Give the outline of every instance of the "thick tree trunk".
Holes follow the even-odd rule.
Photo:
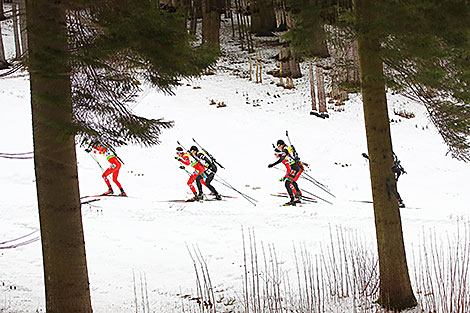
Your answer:
[[[271,36],[276,29],[276,17],[274,8],[274,4],[272,0],[254,0],[251,4],[251,32],[256,35],[261,36]]]
[[[208,44],[212,46],[218,50],[220,50],[220,41],[219,37],[220,27],[220,9],[221,5],[219,4],[220,0],[202,0],[202,12],[203,16],[202,27],[202,39],[204,44]]]
[[[26,6],[26,1],[24,0],[19,0],[19,20],[21,39],[22,51],[22,55],[27,55],[28,51],[28,36],[27,27]]]
[[[356,10],[356,17],[363,31],[358,34],[358,49],[365,121],[368,149],[370,160],[370,169],[378,250],[380,273],[380,296],[377,302],[385,307],[399,310],[417,305],[411,286],[407,265],[402,229],[400,213],[395,195],[396,189],[395,179],[391,169],[393,165],[391,138],[382,63],[380,56],[380,42],[373,29],[372,17],[373,11],[373,0],[355,0]],[[370,26],[365,30],[365,25]]]
[[[7,61],[6,59],[3,41],[2,30],[2,24],[0,21],[0,69],[5,69],[9,67],[10,65]],[[0,18],[4,16],[3,13],[4,13],[3,6],[3,0],[0,0]]]
[[[13,29],[15,48],[15,58],[20,58],[21,56],[20,36],[19,33],[18,16],[18,12],[17,5],[14,1],[12,4],[12,10],[13,20],[12,18],[13,24]]]
[[[48,313],[56,313],[92,312],[80,205],[74,134],[72,127],[72,110],[69,59],[66,34],[65,9],[63,2],[47,0],[27,1],[29,41],[29,63],[31,95],[35,170],[42,245],[46,298],[46,309]]]

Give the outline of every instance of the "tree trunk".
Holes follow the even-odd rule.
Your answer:
[[[271,36],[276,29],[276,18],[273,1],[271,0],[253,0],[251,6],[251,32],[259,36]]]
[[[13,25],[13,29],[15,48],[15,58],[18,59],[21,57],[20,34],[19,36],[18,14],[17,5],[15,2],[12,2],[12,11],[13,19],[12,17]]]
[[[391,169],[393,165],[392,148],[382,61],[380,55],[380,42],[378,36],[374,33],[372,18],[374,0],[355,0],[356,10],[356,18],[362,30],[358,35],[358,50],[365,122],[370,165],[370,170],[379,261],[380,273],[380,296],[377,302],[387,308],[399,310],[417,305],[412,289],[408,271],[398,202],[395,196],[396,186],[394,175]]]
[[[321,68],[317,66],[316,69],[317,90],[318,96],[318,100],[319,112],[322,113],[327,113],[326,97],[325,93],[325,89],[323,73]]]
[[[33,128],[34,157],[43,257],[46,298],[46,309],[48,313],[77,312],[92,312],[86,260],[80,203],[74,136],[72,125],[72,111],[69,54],[67,44],[65,15],[66,9],[62,1],[36,0],[27,2],[29,41],[29,63]]]
[[[316,111],[317,110],[316,99],[315,84],[314,79],[313,66],[311,61],[309,61],[309,75],[310,83],[311,101],[312,111]]]
[[[26,4],[25,0],[19,0],[19,21],[21,38],[22,52],[22,56],[26,56],[28,52],[28,40],[27,23],[26,18],[27,20],[26,13]]]
[[[202,12],[203,16],[202,27],[202,39],[203,43],[213,46],[215,49],[220,50],[220,41],[219,37],[220,25],[220,11],[221,5],[219,4],[220,0],[202,0]]]
[[[5,69],[9,67],[10,65],[7,61],[6,59],[3,41],[2,30],[2,24],[0,21],[0,69]],[[3,0],[0,0],[0,17],[3,17],[4,10],[3,9]]]

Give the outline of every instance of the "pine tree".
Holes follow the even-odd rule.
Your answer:
[[[395,195],[396,191],[396,182],[392,170],[393,162],[391,137],[386,97],[385,82],[383,71],[383,64],[380,54],[380,34],[376,34],[375,25],[372,18],[374,10],[373,0],[355,0],[356,20],[361,30],[358,34],[358,46],[362,93],[370,169],[378,252],[379,258],[380,286],[380,295],[377,302],[387,308],[399,310],[415,306],[416,302],[411,285],[407,265],[400,213]]]
[[[92,312],[80,207],[75,146],[75,138],[77,134],[114,147],[130,143],[149,145],[157,144],[160,128],[171,127],[171,122],[147,119],[133,115],[128,106],[140,90],[141,80],[145,80],[159,89],[168,92],[179,83],[179,78],[197,75],[214,60],[214,55],[209,51],[192,47],[180,17],[157,9],[148,0],[66,1],[36,0],[27,2],[28,44],[28,69],[30,73],[35,170],[42,242],[47,312]]]

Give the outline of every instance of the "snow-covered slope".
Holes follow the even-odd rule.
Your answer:
[[[277,79],[264,75],[264,83],[258,84],[232,74],[235,68],[247,72],[248,60],[235,64],[227,57],[220,62],[216,74],[186,82],[175,90],[175,96],[169,96],[147,88],[135,105],[135,111],[147,117],[163,118],[175,121],[175,127],[164,132],[161,137],[162,144],[153,148],[130,147],[120,148],[117,152],[124,162],[119,179],[128,194],[129,198],[105,198],[83,206],[85,238],[94,312],[135,312],[134,275],[137,281],[146,276],[151,309],[160,312],[164,308],[170,311],[171,303],[165,308],[162,297],[194,288],[194,269],[186,247],[196,245],[207,259],[213,283],[220,288],[240,290],[243,257],[241,228],[253,228],[258,240],[275,245],[282,261],[292,265],[292,243],[303,243],[312,254],[319,253],[319,244],[328,238],[331,225],[360,231],[369,239],[373,250],[375,234],[372,205],[351,200],[371,200],[368,163],[360,154],[367,151],[361,100],[360,95],[353,94],[340,113],[330,106],[330,119],[320,119],[310,115],[308,83],[305,77],[295,81],[296,89],[288,90],[276,87]],[[393,147],[407,172],[398,183],[398,188],[408,208],[401,210],[406,247],[419,240],[424,228],[433,228],[438,232],[452,232],[460,219],[468,220],[470,197],[468,190],[469,165],[446,157],[446,148],[436,129],[427,120],[425,110],[419,105],[397,95],[388,95],[390,111]],[[0,312],[21,312],[44,311],[44,295],[42,261],[40,242],[32,240],[39,237],[33,163],[31,159],[0,159],[0,187],[2,198],[0,202]],[[240,191],[258,200],[256,207],[234,191],[216,182],[214,186],[223,194],[238,198],[199,203],[173,203],[166,200],[190,198],[186,172],[179,169],[174,157],[176,142],[180,141],[187,148],[194,144],[192,137],[215,156],[226,169],[219,169],[218,175]],[[16,153],[33,151],[28,76],[21,72],[11,77],[0,80],[0,111],[0,153]],[[284,174],[284,168],[268,169],[267,165],[275,161],[271,144],[280,139],[286,139],[286,129],[302,159],[311,165],[308,174],[329,187],[335,198],[305,180],[299,180],[299,186],[333,203],[322,202],[294,207],[281,207],[285,199],[269,195],[286,190],[279,180]],[[86,153],[77,147],[81,196],[98,194],[106,190],[98,164]],[[394,109],[414,112],[415,118],[405,119],[393,114]],[[223,109],[209,104],[211,99],[228,104]],[[4,39],[11,48],[11,36],[7,33]],[[265,70],[273,68],[275,63],[266,62]],[[104,168],[107,160],[101,160]],[[26,243],[14,248],[10,246]]]

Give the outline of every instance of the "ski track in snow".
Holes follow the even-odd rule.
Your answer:
[[[186,247],[198,246],[207,259],[212,281],[217,288],[240,289],[243,261],[242,230],[254,229],[258,241],[274,244],[283,263],[292,264],[294,243],[302,243],[313,253],[318,253],[321,242],[329,239],[329,228],[341,227],[359,231],[369,238],[373,250],[375,233],[372,204],[350,201],[371,199],[368,165],[360,153],[367,152],[361,98],[353,94],[340,113],[329,107],[330,119],[320,119],[309,115],[310,107],[307,77],[295,80],[296,90],[286,90],[275,87],[277,79],[264,75],[262,85],[234,76],[229,69],[248,70],[247,60],[234,65],[223,58],[215,75],[187,81],[175,91],[176,96],[168,96],[147,88],[135,105],[135,112],[150,118],[163,118],[175,121],[175,128],[163,131],[161,138],[162,144],[153,148],[125,147],[117,151],[124,162],[119,179],[130,198],[103,198],[82,206],[88,266],[94,312],[134,312],[133,271],[138,279],[144,274],[148,283],[151,308],[159,307],[162,295],[171,295],[196,287],[193,266]],[[388,94],[390,117],[398,121],[391,124],[394,149],[408,173],[400,177],[398,189],[409,208],[401,209],[406,247],[420,239],[424,229],[434,228],[437,233],[452,233],[460,221],[468,219],[468,177],[470,166],[446,156],[446,148],[436,129],[428,122],[424,108],[400,96]],[[0,159],[2,200],[0,204],[0,243],[31,234],[19,240],[24,242],[39,235],[39,228],[33,160],[14,160]],[[42,258],[40,240],[20,247],[0,250],[0,308],[22,312],[44,310]],[[215,156],[226,169],[219,169],[218,174],[236,188],[259,201],[255,207],[233,191],[216,182],[214,186],[223,194],[238,197],[219,202],[187,203],[169,203],[164,200],[188,198],[187,175],[173,158],[177,139],[189,149],[193,137]],[[32,141],[29,83],[25,75],[0,80],[1,107],[4,113],[0,115],[0,152],[11,153],[29,152],[33,150]],[[286,129],[302,159],[310,164],[309,174],[329,187],[338,198],[332,197],[305,180],[299,180],[299,186],[331,201],[333,206],[321,201],[296,207],[279,207],[287,199],[269,196],[271,192],[284,192],[284,185],[277,180],[284,175],[284,166],[278,165],[281,171],[266,168],[274,159],[271,144],[285,137]],[[98,194],[106,190],[99,167],[82,149],[77,148],[81,196]],[[416,117],[408,120],[393,115],[393,109],[404,109],[415,113]],[[209,104],[211,99],[225,102],[228,107],[218,108]],[[11,46],[11,37],[7,32],[4,37],[7,48]],[[270,59],[262,72],[275,68]],[[104,168],[107,160],[101,160]]]

